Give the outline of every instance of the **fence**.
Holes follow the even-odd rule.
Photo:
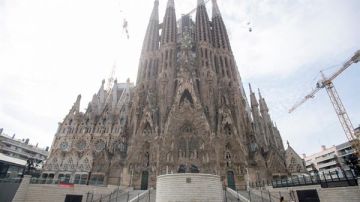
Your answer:
[[[2,178],[1,180],[0,178],[0,183],[21,183],[22,179],[23,178]]]
[[[224,187],[224,202],[276,202],[280,201],[280,198],[284,198],[287,201],[295,200],[295,193],[293,192],[272,192],[269,190],[264,189],[266,188],[251,188],[249,187],[246,191],[246,186],[238,186],[234,189],[228,187]]]
[[[319,174],[317,173],[313,175],[292,176],[285,179],[275,180],[272,181],[271,184],[274,188],[289,187],[299,186],[314,185],[321,185],[322,188],[340,187],[353,186],[357,186],[358,184],[357,180],[357,176],[354,175],[353,172],[347,173],[349,172],[342,172],[342,176],[341,174],[340,176],[338,172],[331,172],[327,173],[323,173]]]
[[[107,195],[98,195],[91,193],[92,192],[87,193],[86,202],[154,202],[155,198],[156,190],[137,190],[125,191],[120,189],[116,189],[111,193]]]

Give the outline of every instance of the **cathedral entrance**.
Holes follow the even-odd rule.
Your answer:
[[[236,190],[235,183],[234,175],[233,171],[228,171],[227,174],[227,181],[228,187],[234,190]]]
[[[149,174],[148,171],[144,171],[142,172],[141,183],[141,190],[147,190],[148,188],[148,178]]]

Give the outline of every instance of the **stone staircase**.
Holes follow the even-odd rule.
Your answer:
[[[117,191],[119,192],[114,192],[108,195],[104,196],[101,197],[94,200],[89,200],[86,202],[155,202],[156,200],[156,190],[132,190],[124,192],[121,190]]]

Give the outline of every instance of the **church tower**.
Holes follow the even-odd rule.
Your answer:
[[[252,113],[248,112],[250,108],[247,103],[240,76],[234,57],[225,25],[216,0],[212,0],[213,7],[212,17],[210,21],[204,0],[198,0],[196,9],[195,22],[186,14],[177,22],[174,0],[168,0],[162,24],[158,22],[158,8],[159,2],[155,0],[154,6],[143,45],[140,62],[138,79],[130,112],[129,137],[127,167],[123,175],[125,182],[143,189],[155,185],[156,176],[167,173],[188,172],[200,172],[220,175],[229,186],[244,185],[247,175],[251,180],[272,178],[267,166],[268,137],[277,137],[272,126],[272,134],[265,132],[266,126],[271,120],[263,106],[265,101],[260,99],[261,114],[255,95],[251,91],[251,101]],[[278,144],[277,138],[272,138],[274,145]]]
[[[155,0],[146,31],[140,56],[136,86],[129,83],[114,83],[111,89],[104,89],[104,80],[99,90],[93,97],[85,112],[80,111],[80,95],[61,124],[55,136],[51,154],[44,168],[44,173],[55,178],[66,177],[70,182],[79,183],[124,185],[144,189],[156,186],[156,177],[163,174],[191,172],[199,172],[219,175],[225,184],[232,188],[261,180],[270,180],[274,174],[281,175],[286,174],[285,152],[279,131],[271,119],[265,99],[259,93],[259,101],[250,86],[250,105],[247,99],[232,50],[226,27],[216,0],[212,0],[212,15],[210,20],[204,0],[197,0],[194,20],[187,14],[177,20],[174,0],[167,0],[163,21],[159,22],[159,1]]]

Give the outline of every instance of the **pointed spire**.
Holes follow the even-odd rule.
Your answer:
[[[176,19],[175,8],[174,0],[168,0],[167,6],[163,22],[162,24],[163,24],[161,36],[161,43],[162,45],[168,43],[176,43],[177,25]]]
[[[251,84],[249,83],[250,96],[251,106],[252,108],[256,108],[258,107],[258,103],[254,92],[252,90]]]
[[[205,4],[204,0],[197,0],[197,4],[198,6],[202,5],[206,5]]]
[[[214,36],[213,39],[214,47],[217,48],[226,50],[232,52],[230,44],[229,39],[225,25],[221,16],[219,8],[216,0],[214,0],[212,1],[213,5],[213,11],[212,16],[213,32]]]
[[[154,6],[151,15],[148,25],[146,33],[143,44],[142,52],[153,51],[158,49],[159,34],[158,29],[159,31],[159,12],[158,5],[159,7],[159,2],[160,1],[156,0],[154,2]]]
[[[153,20],[158,20],[159,18],[158,11],[159,1],[157,0],[154,1],[154,6],[152,11],[150,19]]]
[[[72,111],[75,112],[73,111],[79,112],[80,109],[81,95],[80,93],[77,97],[76,101],[73,106]]]
[[[206,8],[204,0],[198,0],[196,15],[196,37],[197,41],[203,41],[207,42],[211,44],[212,42],[211,31],[210,26],[209,19]]]
[[[262,113],[266,112],[270,111],[269,110],[267,106],[267,104],[265,100],[262,96],[260,90],[261,89],[258,89],[259,95],[260,110]]]
[[[260,89],[258,88],[259,99],[262,99],[262,97]]]
[[[253,93],[251,85],[251,83],[247,84],[249,85],[249,89],[251,94]]]
[[[171,8],[175,8],[175,5],[174,0],[168,0],[167,7],[168,8],[173,7]]]
[[[212,16],[214,17],[221,16],[220,10],[217,3],[217,0],[212,0],[213,9],[212,12]]]

